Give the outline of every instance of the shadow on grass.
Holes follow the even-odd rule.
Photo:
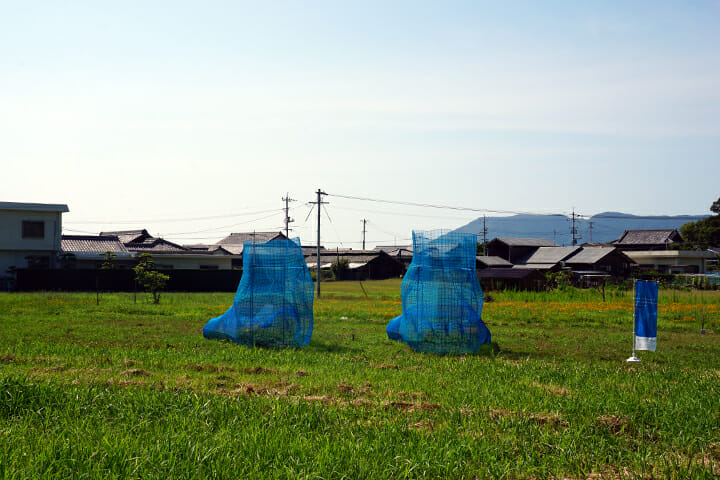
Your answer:
[[[482,356],[486,357],[495,358],[501,350],[499,345],[495,342],[481,344],[478,350],[474,355],[478,356]]]
[[[320,352],[329,353],[356,353],[364,351],[361,348],[349,347],[348,346],[336,343],[331,343],[315,340],[313,339],[308,346],[308,350],[312,350]]]

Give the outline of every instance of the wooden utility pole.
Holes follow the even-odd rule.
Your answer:
[[[296,200],[289,197],[289,193],[286,193],[286,196],[281,199],[285,202],[285,236],[289,239],[289,230],[290,232],[289,224],[295,220],[289,217],[289,202]]]
[[[486,217],[487,216],[483,215],[483,256],[487,256],[487,232],[486,221]]]
[[[320,189],[316,190],[317,198],[317,202],[308,202],[311,204],[317,205],[318,214],[317,223],[317,241],[316,250],[317,254],[316,273],[317,296],[318,300],[321,296],[321,283],[320,260],[321,222],[321,212],[322,204],[327,204],[328,202],[322,201],[322,195],[328,195]]]
[[[577,243],[577,236],[576,238],[577,233],[577,229],[575,225],[576,219],[576,215],[573,208],[571,220],[572,222],[571,230],[572,240],[572,246],[575,246]]]
[[[363,221],[362,240],[362,250],[365,250],[366,245],[365,241],[366,237],[366,224],[367,220],[363,218],[362,223]]]

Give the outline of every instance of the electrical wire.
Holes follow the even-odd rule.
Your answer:
[[[449,220],[470,221],[476,219],[469,216],[459,217],[455,217],[444,215],[436,215],[414,214],[402,212],[396,212],[385,210],[381,211],[379,210],[359,209],[341,206],[334,204],[334,208],[342,210],[355,211],[366,213],[371,213],[385,215],[391,215],[409,217],[434,218],[438,219]]]
[[[227,229],[237,226],[249,223],[266,219],[275,216],[277,212],[272,213],[272,214],[265,216],[248,220],[246,221],[220,227],[219,227],[191,232],[187,232],[169,233],[165,235],[169,235],[176,236],[188,235],[198,233],[203,233],[220,230]],[[281,226],[277,228],[282,228]],[[284,209],[281,210],[284,212]]]
[[[342,240],[329,215],[328,208],[326,207],[322,210],[324,210],[327,217],[336,234],[336,236],[338,239],[340,246],[344,247]]]
[[[279,209],[270,209],[266,210],[225,215],[219,215],[199,217],[188,217],[165,219],[124,220],[107,222],[107,220],[100,221],[96,220],[78,221],[69,221],[63,223],[70,224],[99,224],[103,225],[107,224],[111,225],[128,224],[151,223],[179,222],[184,221],[193,221],[235,217],[260,214],[270,212],[284,211],[284,208]]]
[[[443,205],[402,201],[381,199],[329,193],[326,195],[341,198],[364,201],[402,205],[426,208],[444,209],[465,211],[482,212],[488,212],[504,214],[546,215],[553,216],[566,216],[565,214],[559,213],[544,213],[521,211],[515,211],[468,207]]]

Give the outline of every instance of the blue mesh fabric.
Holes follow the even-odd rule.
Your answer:
[[[452,232],[433,231],[429,232],[413,232],[413,259],[403,279],[401,290],[402,315],[390,321],[386,329],[389,339],[406,342],[414,351],[442,354],[458,354],[476,352],[482,343],[490,343],[491,335],[481,318],[483,296],[476,272],[476,254],[477,242],[476,235]]]
[[[232,306],[221,316],[210,320],[203,329],[203,336],[209,339],[227,339],[240,344],[273,347],[302,347],[309,343],[313,328],[313,282],[303,256],[299,240],[278,239],[263,243],[244,242],[243,251],[243,274]]]

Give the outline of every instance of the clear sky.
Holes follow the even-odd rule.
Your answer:
[[[315,213],[306,219],[318,187],[330,194],[323,218],[323,245],[359,248],[363,218],[367,219],[367,244],[407,243],[412,229],[457,228],[483,213],[411,207],[346,199],[333,194],[508,211],[593,214],[608,210],[639,214],[704,214],[720,193],[720,1],[627,2],[339,1],[17,1],[0,1],[0,161],[5,172],[0,201],[67,203],[64,233],[141,228],[179,243],[212,243],[231,232],[277,230],[283,226],[282,197],[290,192],[294,232],[306,244],[315,244]]]

